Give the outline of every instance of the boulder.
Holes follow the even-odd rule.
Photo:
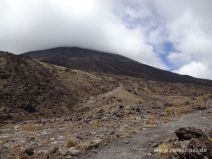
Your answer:
[[[184,127],[177,129],[175,132],[175,133],[179,140],[189,140],[193,138],[205,138],[206,136],[202,130],[200,129],[199,129],[192,127]]]
[[[28,155],[28,156],[32,156],[34,153],[34,152],[33,148],[28,148],[26,149],[25,149],[24,153]]]
[[[79,154],[82,152],[74,147],[70,148],[66,153],[66,155],[75,156],[81,155]]]
[[[212,146],[210,142],[211,141],[200,139],[195,138],[191,139],[187,147],[188,150],[192,150],[192,152],[187,152],[186,154],[186,158],[189,159],[207,159],[212,158]]]

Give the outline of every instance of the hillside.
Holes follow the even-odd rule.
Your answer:
[[[32,57],[31,58],[57,65],[79,70],[91,72],[97,72],[113,74],[120,75],[127,75],[136,77],[140,77],[144,79],[148,79],[158,81],[178,83],[190,83],[199,84],[207,86],[212,86],[212,81],[194,78],[190,76],[186,76],[173,73],[159,69],[146,65],[140,63],[127,58],[120,55],[96,51],[85,49],[74,47],[60,47],[51,49],[35,51],[24,53],[23,55]]]
[[[0,109],[0,124],[5,121],[17,121],[25,119],[35,119],[39,117],[54,117],[62,114],[66,114],[67,110],[71,110],[76,102],[77,102],[77,98],[58,81],[53,73],[48,70],[38,62],[33,60],[29,58],[18,56],[8,53],[0,52],[0,98],[1,102]]]

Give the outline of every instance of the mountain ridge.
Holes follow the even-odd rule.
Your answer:
[[[138,62],[118,54],[104,52],[87,49],[76,47],[59,47],[43,50],[33,51],[21,54],[23,56],[28,56],[34,59],[56,65],[67,67],[72,69],[76,69],[84,71],[105,73],[121,75],[126,75],[138,77],[150,80],[169,82],[178,83],[191,83],[209,86],[212,86],[212,81],[207,79],[194,78],[194,77],[187,75],[182,75],[150,66]]]

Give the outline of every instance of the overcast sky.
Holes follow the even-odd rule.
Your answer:
[[[212,48],[212,0],[0,0],[0,50],[7,51],[17,54],[29,51],[56,47],[61,46],[76,46],[110,52],[118,53],[143,63],[182,74],[188,74],[196,77],[212,79],[212,58],[211,54]]]

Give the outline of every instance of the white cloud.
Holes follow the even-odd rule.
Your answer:
[[[181,74],[188,75],[188,74],[194,76],[194,77],[198,77],[205,78],[205,79],[212,78],[212,73],[207,66],[200,62],[196,62],[194,61],[192,62],[182,66],[179,70],[176,70],[176,72]]]
[[[170,52],[170,53],[167,57],[169,61],[177,66],[181,66],[190,62],[191,58],[192,57],[188,54],[181,52]]]
[[[208,71],[212,69],[212,58],[211,54],[212,46],[212,22],[211,18],[212,12],[212,0],[206,0],[202,1],[198,0],[121,0],[46,0],[0,0],[0,49],[17,53],[60,46],[76,46],[118,53],[144,63],[161,68],[168,69],[169,65],[165,65],[163,61],[167,60],[177,68],[175,72],[192,75],[197,77],[212,78]],[[164,43],[167,41],[174,45],[174,50],[170,50],[168,54],[164,49]],[[187,71],[195,67],[201,67],[194,73]]]
[[[169,61],[179,67],[176,72],[184,74],[192,75],[196,77],[204,78],[208,78],[212,79],[210,71],[212,68],[212,58],[211,54],[212,46],[212,32],[210,28],[212,27],[212,22],[211,18],[212,12],[211,7],[212,9],[212,1],[208,0],[201,1],[195,0],[189,0],[185,1],[183,0],[173,1],[167,0],[163,0],[163,2],[159,0],[155,0],[155,4],[157,9],[161,16],[165,19],[166,23],[164,27],[168,33],[168,39],[175,45],[176,52],[171,52],[167,57]]]
[[[18,1],[8,0],[4,1],[7,9],[0,11],[3,18],[0,19],[0,23],[5,25],[0,25],[0,45],[1,49],[8,50],[16,53],[59,46],[77,46],[111,52],[119,53],[123,55],[147,64],[162,68],[166,67],[154,51],[152,46],[148,44],[141,30],[128,28],[123,22],[120,16],[114,13],[119,12],[119,8],[115,8],[115,6],[121,6],[109,0],[85,0],[46,0],[45,2],[41,0],[16,0]]]

